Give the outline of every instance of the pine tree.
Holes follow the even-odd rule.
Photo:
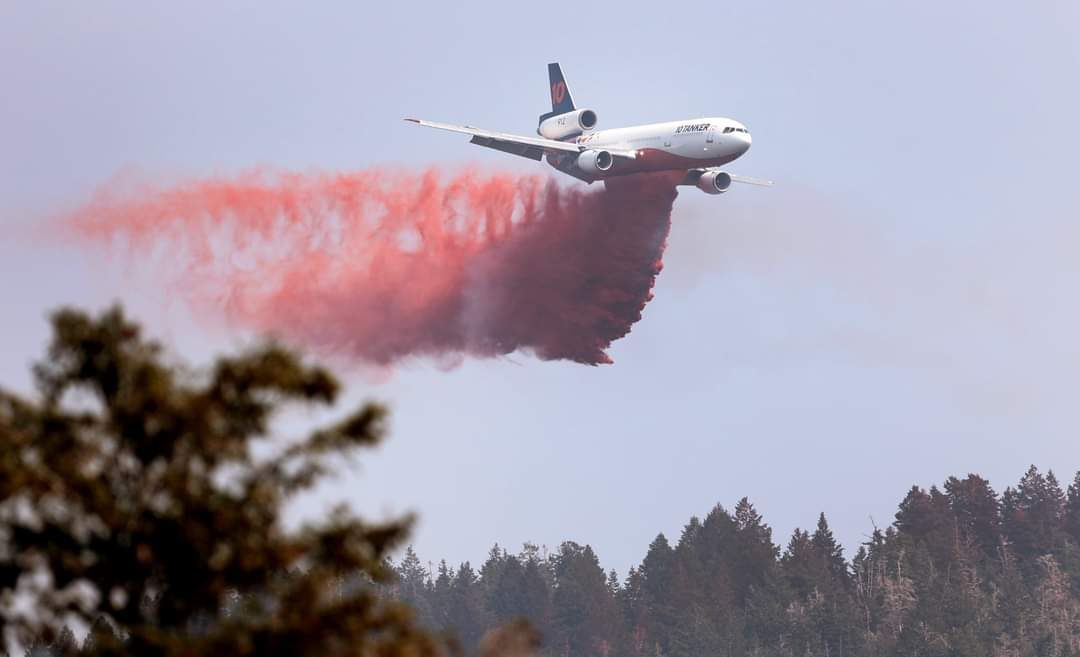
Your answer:
[[[772,585],[776,572],[776,562],[779,555],[779,549],[772,541],[772,530],[745,496],[737,503],[734,514],[735,528],[735,586],[738,593],[739,606],[744,606],[747,598],[753,589],[763,589]]]
[[[1024,475],[1015,489],[1009,488],[1003,496],[1002,503],[1004,531],[1017,557],[1027,564],[1028,569],[1033,568],[1037,557],[1050,552],[1056,547],[1063,528],[1065,509],[1065,497],[1052,471],[1044,477],[1033,464]]]
[[[847,566],[843,556],[843,549],[835,539],[823,512],[819,516],[816,529],[810,540],[812,548],[816,556],[822,563],[825,574],[835,583],[845,587],[849,581]]]
[[[684,565],[682,572],[674,569],[672,580],[673,602],[677,602],[682,610],[689,609],[691,605],[698,604],[706,605],[716,616],[729,616],[745,597],[755,573],[740,572],[738,563],[740,554],[737,522],[722,505],[716,505],[706,516],[702,524],[701,532],[693,553],[681,560]]]
[[[912,552],[920,544],[924,545],[935,564],[942,567],[951,560],[956,540],[956,519],[950,507],[949,498],[934,485],[928,492],[914,485],[901,503],[896,514],[894,524],[898,534]]]
[[[465,652],[470,653],[475,651],[485,631],[494,625],[493,619],[487,614],[484,603],[484,596],[478,576],[467,560],[460,565],[452,580],[449,593],[449,604],[446,615],[451,629]]]
[[[431,594],[433,627],[446,632],[451,626],[449,612],[452,602],[451,592],[453,583],[453,572],[444,558],[437,568],[437,573],[433,583]]]
[[[1046,490],[1042,508],[1041,531],[1049,538],[1049,547],[1054,548],[1059,546],[1060,535],[1064,527],[1065,513],[1067,501],[1067,497],[1060,485],[1052,469],[1047,471],[1046,480]]]
[[[275,412],[287,404],[330,405],[338,396],[340,385],[328,372],[281,348],[267,345],[237,356],[220,358],[210,369],[195,372],[176,365],[117,308],[95,317],[66,309],[55,314],[47,356],[33,369],[37,393],[32,401],[0,389],[0,599],[22,599],[29,613],[5,620],[5,630],[16,634],[23,645],[46,630],[55,635],[72,615],[90,629],[88,648],[101,655],[337,656],[408,653],[419,657],[435,654],[436,640],[416,626],[409,610],[366,585],[347,596],[337,595],[342,575],[361,575],[369,582],[386,582],[385,555],[406,536],[407,522],[365,523],[342,508],[298,531],[289,531],[281,520],[286,503],[321,482],[331,464],[381,440],[385,411],[366,404],[338,422],[257,459],[252,446],[268,437]],[[250,593],[251,608],[233,617],[221,616],[235,590]],[[28,563],[43,577],[23,577]]]
[[[781,560],[783,575],[788,585],[800,600],[805,599],[820,586],[824,573],[823,564],[812,544],[810,534],[796,527]]]
[[[681,613],[694,606],[705,605],[707,596],[712,588],[710,575],[707,570],[706,530],[697,518],[693,517],[683,531],[679,542],[675,547],[666,593],[668,604]]]
[[[646,657],[646,652],[648,617],[649,612],[647,598],[644,586],[644,576],[638,568],[631,567],[619,594],[619,601],[626,633],[625,653],[631,657]]]
[[[427,568],[424,568],[412,546],[407,546],[401,564],[397,565],[396,571],[399,582],[399,586],[408,599],[422,600],[427,592],[431,576]]]
[[[824,513],[820,513],[815,531],[810,538],[810,546],[815,560],[819,565],[820,581],[816,589],[818,599],[812,610],[811,616],[817,629],[817,640],[821,651],[827,654],[852,650],[859,644],[858,637],[861,627],[852,593],[852,579],[843,555],[843,549],[835,539]]]
[[[1068,535],[1072,540],[1075,545],[1080,545],[1080,472],[1077,472],[1072,483],[1068,486],[1067,499],[1065,511],[1064,527]]]
[[[955,518],[961,541],[968,540],[973,541],[981,550],[984,557],[993,557],[1001,540],[1000,504],[996,494],[988,481],[975,474],[969,474],[963,481],[953,476],[946,481],[944,486],[951,510]]]
[[[407,549],[402,561],[395,570],[398,579],[397,588],[400,598],[415,609],[418,621],[426,627],[436,627],[435,615],[432,608],[431,592],[432,586],[431,575],[421,562],[411,545]]]
[[[662,532],[653,540],[639,569],[646,607],[648,611],[647,641],[655,647],[655,651],[666,654],[670,643],[670,636],[676,617],[677,612],[672,602],[674,551]]]
[[[497,543],[489,550],[488,557],[480,569],[479,576],[484,593],[485,606],[490,615],[499,621],[504,621],[516,617],[518,613],[514,598],[519,583],[514,581],[514,574],[509,562],[513,560],[516,564],[516,559],[509,556]]]
[[[552,596],[553,576],[546,561],[540,558],[537,547],[527,543],[518,558],[523,565],[522,574],[522,595],[523,615],[540,633],[544,637],[549,637],[552,633],[553,614],[552,605]]]
[[[486,609],[496,623],[503,624],[520,619],[528,620],[541,634],[548,629],[550,620],[550,595],[538,561],[526,548],[520,557],[510,554],[496,546],[489,553],[489,558],[481,568],[480,578],[484,592]]]
[[[563,648],[568,655],[607,657],[614,646],[621,620],[607,584],[607,579],[592,548],[565,541],[561,546],[555,562],[555,587],[553,595],[556,646]]]
[[[608,571],[607,586],[609,593],[613,599],[618,598],[621,592],[621,588],[617,573],[614,568]]]

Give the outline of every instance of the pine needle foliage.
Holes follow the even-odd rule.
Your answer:
[[[33,368],[37,392],[32,400],[0,389],[0,619],[8,645],[56,641],[68,624],[92,628],[83,650],[97,655],[154,657],[207,656],[429,657],[439,651],[434,638],[418,628],[407,605],[380,597],[378,584],[388,579],[387,553],[407,535],[408,519],[372,525],[339,507],[323,521],[290,531],[282,523],[284,505],[322,480],[334,464],[383,439],[386,411],[368,403],[339,421],[275,451],[269,436],[274,415],[287,405],[332,406],[341,386],[330,373],[273,344],[219,359],[205,371],[178,366],[117,307],[96,316],[65,309],[52,315],[53,336],[45,358]]]

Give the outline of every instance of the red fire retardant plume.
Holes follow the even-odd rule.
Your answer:
[[[202,317],[226,317],[256,330],[269,332],[324,353],[333,352],[373,365],[389,365],[413,355],[455,361],[466,355],[491,357],[526,349],[542,359],[567,359],[586,364],[611,363],[605,350],[640,318],[661,265],[676,190],[669,176],[635,177],[606,188],[562,187],[543,177],[469,172],[447,176],[431,170],[418,175],[371,170],[341,174],[248,174],[229,179],[204,179],[167,188],[103,189],[89,203],[64,217],[65,226],[82,240],[125,246],[133,259],[167,267],[171,294],[180,294]]]

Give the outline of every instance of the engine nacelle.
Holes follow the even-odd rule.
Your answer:
[[[579,135],[586,131],[593,129],[597,123],[597,114],[591,109],[580,109],[551,117],[541,122],[537,130],[538,134],[546,138],[558,140]]]
[[[732,181],[731,176],[725,172],[721,171],[706,171],[697,181],[696,186],[703,191],[709,194],[720,194],[726,192],[730,186]]]
[[[613,156],[609,151],[603,150],[586,150],[579,155],[577,159],[577,166],[583,171],[590,174],[596,174],[608,171],[613,166]]]

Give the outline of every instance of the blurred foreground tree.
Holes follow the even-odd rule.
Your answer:
[[[325,522],[288,533],[281,524],[283,507],[293,496],[312,487],[327,473],[328,459],[345,457],[381,439],[384,409],[368,404],[338,423],[279,450],[251,448],[266,437],[273,414],[288,402],[331,405],[339,392],[338,382],[325,370],[307,365],[291,353],[273,345],[219,361],[207,372],[192,372],[166,362],[158,345],[145,339],[118,308],[95,318],[67,309],[52,317],[54,334],[46,359],[33,369],[40,399],[30,401],[0,389],[0,615],[7,644],[72,643],[62,632],[67,624],[111,629],[91,632],[87,645],[93,654],[155,656],[204,655],[422,657],[438,653],[437,643],[416,625],[407,606],[378,596],[373,584],[390,576],[384,557],[405,536],[407,521],[368,525],[339,507]]]

